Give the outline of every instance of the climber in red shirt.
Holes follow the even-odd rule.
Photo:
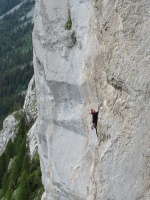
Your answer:
[[[91,115],[92,113],[92,120],[93,126],[96,130],[96,133],[98,137],[97,130],[97,124],[99,111],[96,112],[94,109],[91,109],[90,112]]]

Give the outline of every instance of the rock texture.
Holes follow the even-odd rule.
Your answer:
[[[11,139],[13,140],[15,138],[17,130],[18,126],[17,128],[19,121],[17,119],[16,114],[17,116],[17,112],[16,112],[12,113],[13,114],[7,116],[3,123],[3,130],[0,131],[0,155],[2,154],[6,147],[8,141]]]
[[[35,25],[33,35],[35,79],[37,93],[38,113],[37,126],[39,151],[41,160],[42,176],[45,189],[45,193],[42,199],[51,200],[144,200],[150,200],[150,168],[149,164],[150,160],[150,107],[150,48],[150,5],[149,0],[75,0],[66,0],[62,1],[42,0],[36,3],[35,16]],[[94,130],[90,130],[90,125],[91,117],[89,114],[90,107],[96,109],[100,107],[98,126],[98,139]],[[72,26],[70,30],[65,30],[66,24],[71,18]]]
[[[37,107],[36,94],[35,81],[34,76],[33,76],[28,86],[27,92],[23,108],[26,117],[26,121],[30,126],[33,125],[29,131],[27,135],[28,137],[28,141],[30,153],[31,158],[33,156],[37,149],[37,125],[38,127],[37,120]]]
[[[37,109],[36,94],[35,83],[34,76],[33,76],[28,86],[27,92],[23,108],[24,111],[26,116],[26,119],[29,124],[34,122],[36,120],[37,116]]]
[[[15,136],[16,136],[21,115],[24,113],[26,117],[26,120],[27,124],[31,126],[33,124],[27,135],[28,135],[28,141],[30,152],[31,157],[32,157],[37,149],[37,110],[36,95],[35,84],[34,75],[30,82],[28,88],[24,104],[23,109],[15,112],[7,116],[3,123],[3,130],[0,131],[0,156],[5,149],[7,144],[10,139],[14,140]]]

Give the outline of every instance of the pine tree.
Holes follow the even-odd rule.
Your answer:
[[[1,181],[6,171],[6,167],[7,169],[6,164],[6,158],[5,153],[3,153],[0,158],[0,188],[2,188],[2,181]]]
[[[20,178],[20,181],[18,195],[16,196],[18,196],[17,200],[27,200],[28,199],[29,191],[28,183],[27,176],[28,175],[26,171],[27,170],[24,170]]]
[[[13,192],[13,191],[10,187],[7,191],[7,192],[4,197],[4,200],[15,200],[12,198]]]
[[[14,144],[11,139],[10,139],[8,143],[7,144],[6,151],[5,149],[6,157],[6,165],[8,166],[10,160],[14,155]]]
[[[23,138],[26,132],[26,130],[25,117],[24,116],[21,116],[19,125],[18,134],[22,136]]]
[[[4,196],[8,189],[9,183],[9,173],[5,173],[5,174],[2,181],[2,190],[3,188],[2,192],[3,196]]]
[[[18,156],[16,157],[15,157],[12,167],[10,174],[10,177],[9,188],[12,188],[14,191],[17,187],[17,182],[20,175],[21,168],[22,162],[21,163],[22,159],[21,161]]]
[[[22,165],[21,171],[25,171],[24,170],[28,171],[29,170],[30,162],[30,158],[28,154],[27,153],[26,151],[26,155],[25,155],[23,160]]]

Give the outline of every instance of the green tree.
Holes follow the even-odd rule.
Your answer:
[[[15,139],[14,138],[14,142],[11,141],[9,142],[5,151],[0,157],[0,172],[1,180],[0,182],[2,182],[0,192],[0,199],[7,200],[31,200],[35,199],[35,198],[40,200],[43,192],[44,192],[44,189],[41,180],[41,173],[39,156],[37,152],[36,152],[31,161],[28,152],[28,148],[26,144],[27,142],[26,132],[29,130],[29,126],[27,129],[23,116],[19,114],[15,116],[17,120],[18,119],[20,118],[20,123],[18,128],[18,132]],[[16,157],[13,157],[13,161],[11,167],[8,172],[8,169],[7,171],[8,166],[8,162],[12,156]],[[11,155],[10,148],[14,149],[14,151]],[[7,155],[10,151],[11,156]],[[24,130],[23,135],[22,134],[22,130]]]
[[[5,152],[0,156],[0,188],[2,188],[2,181],[1,180],[2,180],[7,168],[6,163],[6,159]]]
[[[23,138],[25,136],[26,130],[25,116],[23,115],[21,115],[19,125],[18,131],[18,135],[21,135]]]
[[[10,173],[10,177],[9,188],[13,189],[14,191],[17,187],[17,182],[20,175],[21,167],[22,163],[18,156],[16,156],[12,165],[12,168]]]
[[[6,165],[8,166],[10,160],[14,155],[14,144],[11,139],[10,139],[7,144],[5,152],[6,156]]]
[[[2,192],[3,196],[4,196],[8,189],[9,183],[9,173],[6,172],[3,178],[2,183],[2,188],[3,188]]]
[[[12,197],[13,193],[13,190],[10,188],[9,188],[6,193],[4,197],[4,200],[14,200]]]
[[[26,170],[24,170],[20,178],[20,181],[18,195],[16,196],[18,196],[17,200],[27,200],[29,195],[28,178],[27,180],[27,178],[28,174],[27,174]]]
[[[28,171],[30,166],[30,158],[28,154],[27,153],[26,151],[26,155],[25,155],[23,160],[22,165],[21,171],[25,171],[24,170]]]

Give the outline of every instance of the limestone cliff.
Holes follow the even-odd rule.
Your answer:
[[[28,86],[27,92],[23,108],[23,110],[25,114],[27,125],[28,125],[32,126],[27,135],[30,153],[30,155],[32,158],[37,149],[37,117],[37,107],[36,96],[35,81],[34,76],[33,76]]]
[[[37,94],[38,113],[37,126],[39,151],[41,160],[42,173],[45,192],[42,199],[51,200],[143,200],[150,200],[150,169],[149,165],[150,157],[150,80],[150,51],[149,47],[150,43],[150,5],[149,0],[67,0],[60,1],[58,0],[39,0],[36,4],[33,35],[34,57],[35,78]],[[91,108],[97,109],[99,105],[100,108],[98,126],[98,139],[95,131],[90,129],[91,116],[88,114]]]

